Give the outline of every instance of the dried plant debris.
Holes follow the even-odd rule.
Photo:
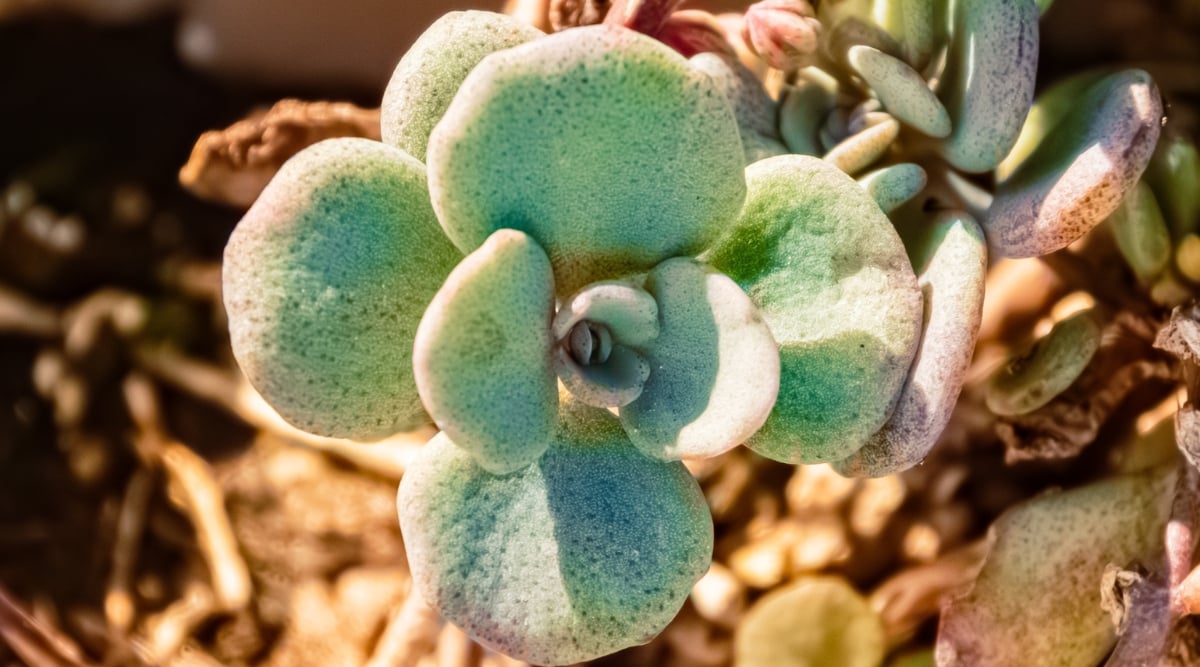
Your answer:
[[[198,140],[187,163],[180,171],[180,182],[197,196],[241,208],[247,207],[254,202],[283,163],[306,147],[324,139],[339,137],[360,137],[379,139],[380,115],[378,110],[361,108],[348,103],[328,102],[308,102],[287,98],[275,104],[267,111],[257,113],[224,129],[205,133]]]

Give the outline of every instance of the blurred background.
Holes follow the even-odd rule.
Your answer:
[[[83,665],[512,665],[406,601],[410,584],[394,508],[395,485],[422,433],[361,449],[297,433],[276,421],[245,387],[231,359],[219,294],[221,250],[247,202],[289,151],[324,136],[371,135],[383,86],[410,42],[443,11],[471,7],[500,10],[500,1],[472,3],[387,0],[0,0],[0,667]],[[932,640],[940,596],[969,577],[986,525],[1003,509],[1051,484],[1065,484],[1105,454],[1095,446],[1070,468],[1044,463],[1004,467],[1002,449],[969,387],[955,423],[925,466],[882,480],[846,481],[825,467],[793,467],[766,461],[741,448],[693,470],[704,486],[717,526],[716,563],[672,626],[652,643],[598,662],[609,665],[723,665],[731,662],[730,636],[749,605],[764,592],[800,577],[832,573],[853,584],[881,615],[891,656],[922,655]],[[1059,0],[1043,23],[1039,86],[1086,67],[1120,62],[1149,68],[1168,95],[1173,122],[1195,135],[1200,84],[1200,13],[1195,3]],[[1129,422],[1148,405],[1129,405]],[[726,0],[707,9],[738,10]]]

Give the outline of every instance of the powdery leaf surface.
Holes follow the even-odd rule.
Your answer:
[[[816,667],[828,665],[843,667],[877,667],[882,664],[885,652],[885,640],[882,622],[863,597],[844,580],[832,577],[811,577],[799,579],[766,595],[753,606],[739,625],[735,639],[735,663],[740,667]]]
[[[704,248],[736,214],[744,198],[743,151],[729,102],[708,76],[661,43],[633,31],[611,26],[591,26],[565,31],[485,58],[467,79],[430,140],[428,160],[433,206],[452,241],[465,252],[474,249],[494,230],[507,227],[525,231],[547,249],[561,293],[569,293],[585,284],[649,268],[668,257],[690,255]]]
[[[1042,255],[1063,248],[1109,216],[1138,181],[1153,152],[1159,133],[1163,109],[1158,90],[1148,74],[1140,70],[1129,70],[1108,76],[1087,89],[1041,145],[997,188],[996,198],[984,223],[993,255],[1019,257]]]
[[[407,151],[420,160],[425,160],[430,133],[443,116],[465,78],[486,55],[532,41],[544,35],[541,31],[507,15],[482,11],[461,11],[447,13],[430,25],[399,62],[385,91],[381,109],[381,131],[384,142]]]
[[[758,453],[780,461],[811,463],[844,459],[859,449],[887,420],[905,380],[920,336],[923,299],[899,235],[875,202],[855,181],[825,162],[812,157],[791,155],[766,159],[747,168],[748,199],[739,221],[715,246],[707,261],[738,283],[754,301],[780,347],[781,373],[779,397],[766,424],[747,444]]]
[[[301,429],[321,435],[367,440],[414,428],[425,420],[412,372],[412,343],[423,311],[461,256],[441,232],[429,203],[424,167],[409,155],[378,142],[360,139],[332,139],[310,146],[287,162],[236,228],[226,249],[223,273],[225,303],[235,357],[252,384],[284,418]]]
[[[919,463],[935,444],[948,423],[962,388],[973,354],[981,318],[987,265],[986,243],[979,225],[964,213],[945,213],[931,225],[925,236],[912,243],[914,264],[919,268],[918,281],[924,297],[924,328],[919,349],[895,409],[888,421],[857,453],[835,465],[841,474],[878,477],[904,470]]]
[[[1101,607],[1101,581],[1107,564],[1156,566],[1161,558],[1164,532],[1174,494],[1177,474],[1174,467],[1106,480],[1073,490],[1040,496],[1010,509],[992,525],[990,552],[971,592],[949,603],[943,610],[936,651],[939,666],[968,665],[975,667],[1094,667],[1114,645],[1117,638],[1108,612]]]
[[[648,455],[670,459],[716,456],[740,444],[760,428],[772,410],[779,387],[780,362],[777,346],[768,327],[749,298],[735,282],[689,259],[679,258],[660,263],[649,275],[646,289],[657,298],[662,332],[644,351],[652,369],[640,397],[620,410],[620,419],[632,442]]]
[[[548,446],[556,426],[558,390],[551,354],[551,321],[554,305],[553,281],[549,261],[542,249],[526,235],[514,230],[501,230],[492,235],[480,248],[466,257],[452,272],[431,303],[418,328],[414,346],[415,379],[423,402],[436,423],[458,446],[471,453],[482,467],[500,475],[532,464]]]
[[[724,93],[731,103],[739,128],[744,151],[745,165],[765,158],[789,153],[788,147],[784,145],[778,129],[778,105],[767,93],[759,79],[735,57],[711,52],[705,52],[692,57],[689,61],[692,67],[709,74],[719,89]]]
[[[515,658],[538,664],[562,665],[590,659],[650,640],[671,620],[711,561],[713,529],[703,494],[682,463],[657,461],[640,454],[627,440],[616,418],[604,411],[574,406],[565,414],[556,440],[537,464],[503,477],[490,475],[441,433],[428,444],[401,483],[398,500],[401,526],[414,579],[424,596],[449,620],[480,642]]]
[[[941,138],[948,136],[951,131],[951,120],[947,111],[922,76],[903,61],[871,47],[860,45],[849,48],[848,61],[857,73],[867,82],[886,110],[899,120],[932,137]]]
[[[890,213],[917,195],[924,189],[927,182],[927,174],[919,165],[912,163],[900,163],[879,169],[864,175],[857,180],[885,213]]]
[[[963,171],[974,173],[990,171],[1007,155],[1017,139],[1033,99],[1039,49],[1038,9],[1034,0],[964,0],[955,7],[954,18],[955,24],[940,95],[952,119],[952,131],[943,144],[943,154],[952,165]]]

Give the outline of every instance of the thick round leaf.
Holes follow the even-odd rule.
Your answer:
[[[871,172],[857,179],[885,213],[890,213],[920,193],[927,183],[927,176],[923,168],[913,163],[900,163]]]
[[[849,48],[848,61],[857,73],[867,82],[886,110],[896,118],[929,136],[939,138],[946,137],[951,132],[951,121],[948,113],[922,76],[903,61],[868,46],[859,45]]]
[[[1102,69],[1093,69],[1067,77],[1051,85],[1038,95],[1025,120],[1016,142],[1006,157],[996,167],[995,174],[998,182],[1006,180],[1024,160],[1032,154],[1068,112],[1078,104],[1079,99],[1089,87],[1104,77],[1108,72]]]
[[[792,153],[808,155],[819,155],[825,152],[819,138],[820,129],[829,113],[836,106],[836,82],[818,71],[803,71],[798,74],[795,87],[787,87],[779,113],[779,131],[786,145]]]
[[[876,122],[866,127],[862,130],[846,138],[829,150],[823,159],[847,174],[854,175],[880,159],[899,135],[900,125],[896,120],[886,113],[878,113]]]
[[[471,251],[496,229],[508,227],[526,231],[546,249],[552,261],[559,290],[566,294],[588,283],[651,267],[666,258],[693,254],[706,246],[737,212],[744,198],[743,155],[736,122],[728,102],[706,74],[692,68],[681,56],[647,36],[614,26],[592,26],[566,31],[487,57],[470,75],[431,137],[428,158],[433,205],[449,236],[461,250]]]
[[[737,282],[751,296],[780,346],[781,374],[779,397],[766,425],[747,443],[758,453],[780,461],[811,463],[844,459],[853,453],[887,420],[909,371],[921,329],[922,301],[916,278],[895,229],[873,200],[855,181],[823,161],[805,156],[782,156],[762,161],[747,168],[749,195],[740,220],[714,247],[708,262]]]
[[[442,234],[428,201],[424,166],[400,150],[363,139],[332,139],[303,150],[284,165],[234,231],[224,254],[224,295],[234,354],[251,383],[285,419],[302,429],[322,435],[372,440],[419,425],[425,418],[412,374],[412,344],[422,312],[461,256]]]
[[[745,163],[749,164],[765,158],[788,153],[788,148],[784,145],[778,129],[778,105],[767,93],[759,79],[734,56],[705,52],[692,57],[689,62],[693,67],[710,75],[717,86],[730,101],[737,121],[743,146]]]
[[[438,426],[484,468],[498,475],[533,464],[549,444],[556,426],[558,392],[552,360],[551,318],[554,306],[553,278],[548,258],[536,242],[517,230],[501,230],[492,235],[480,248],[466,257],[452,272],[422,318],[415,340],[413,362],[419,395]]]
[[[894,411],[886,424],[855,454],[834,466],[845,475],[880,477],[907,469],[919,463],[935,444],[948,423],[963,385],[973,354],[981,318],[987,265],[986,242],[977,223],[965,213],[944,213],[937,221],[919,220],[925,233],[909,242],[915,266],[919,267],[918,282],[924,295],[925,321],[920,347]]]
[[[661,264],[650,273],[646,287],[657,300],[662,328],[659,336],[644,349],[652,369],[639,398],[620,409],[620,419],[633,443],[648,455],[669,459],[715,456],[740,444],[762,426],[773,407],[779,386],[779,351],[770,331],[748,296],[733,281],[689,259],[677,258]]]
[[[951,164],[963,171],[977,173],[991,170],[1007,155],[1017,139],[1033,99],[1039,49],[1038,8],[1034,0],[963,0],[955,5],[954,18],[955,24],[940,95],[952,120],[952,133],[943,143],[943,153]]]
[[[611,334],[615,342],[629,346],[640,347],[649,344],[658,336],[660,328],[658,304],[652,295],[633,283],[625,281],[606,281],[588,286],[566,300],[554,318],[553,333],[556,340],[564,340],[578,323],[585,321],[603,325]]]
[[[430,134],[447,109],[466,76],[486,55],[531,41],[544,35],[538,30],[508,15],[482,11],[460,11],[445,14],[430,26],[413,45],[398,64],[384,93],[381,111],[381,134],[384,142],[399,147],[421,160],[425,159]]]
[[[1122,255],[1141,283],[1149,284],[1167,268],[1172,254],[1171,235],[1153,191],[1143,178],[1127,195],[1108,219],[1108,223],[1112,230],[1114,239]]]
[[[1099,664],[1117,641],[1110,614],[1101,607],[1101,580],[1107,565],[1154,567],[1162,557],[1164,533],[1176,484],[1174,469],[1159,469],[1146,473],[1115,478],[1073,490],[1042,495],[1009,510],[990,529],[991,548],[971,592],[953,601],[943,609],[936,650],[937,664],[944,667],[1092,667]]]
[[[1160,132],[1162,104],[1157,88],[1148,74],[1138,69],[1116,73],[1092,85],[1030,157],[1023,162],[1009,178],[1000,184],[985,226],[993,255],[1020,257],[1041,255],[1063,248],[1109,216],[1139,179],[1152,154]]]
[[[1195,231],[1200,224],[1200,155],[1195,144],[1186,138],[1179,135],[1165,138],[1158,145],[1145,172],[1145,179],[1151,186],[1174,238],[1179,239]]]
[[[650,364],[640,352],[625,345],[616,344],[611,346],[610,356],[602,363],[587,365],[578,363],[564,347],[560,346],[555,349],[555,369],[564,386],[577,401],[589,406],[603,408],[618,407],[626,405],[640,396],[651,372]]]
[[[986,400],[988,406],[996,415],[1011,416],[1027,414],[1045,405],[1072,385],[1084,371],[1101,344],[1102,330],[1095,314],[1090,309],[1077,313],[1056,324],[1051,331],[996,371],[993,375],[988,386]]]
[[[844,667],[878,667],[883,661],[886,645],[882,621],[866,600],[844,580],[832,577],[811,577],[797,580],[766,595],[750,609],[738,627],[735,639],[735,664],[739,667],[814,667],[826,665]]]
[[[703,494],[682,464],[657,461],[645,457],[629,444],[615,418],[604,411],[571,407],[555,442],[536,465],[503,477],[491,476],[442,434],[431,440],[401,482],[398,502],[401,526],[415,583],[445,618],[463,628],[473,639],[513,657],[537,664],[559,665],[591,659],[648,641],[677,613],[691,587],[710,566],[713,531]]]

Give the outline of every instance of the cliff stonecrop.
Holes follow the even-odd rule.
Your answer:
[[[714,456],[743,443],[764,456],[792,463],[831,462],[846,474],[883,475],[917,464],[943,431],[960,389],[978,329],[988,242],[966,207],[946,207],[894,224],[887,215],[922,191],[925,171],[904,163],[861,185],[843,172],[847,165],[804,155],[797,114],[834,118],[813,88],[792,89],[777,126],[776,107],[752,73],[729,54],[701,53],[688,60],[652,37],[618,25],[578,27],[547,36],[504,15],[459,11],[437,21],[401,61],[383,99],[382,142],[340,138],[313,145],[286,163],[234,232],[226,252],[224,282],[234,353],[250,381],[287,420],[314,433],[370,441],[432,420],[441,429],[403,479],[397,503],[414,579],[429,603],[480,642],[535,664],[566,664],[645,642],[665,626],[711,561],[713,533],[704,498],[679,459]],[[879,101],[905,123],[945,140],[945,160],[969,171],[991,170],[1015,142],[1032,92],[1032,66],[1013,70],[1029,87],[999,124],[987,121],[989,105],[1014,103],[1003,90],[982,95],[989,78],[968,70],[946,108],[896,56],[867,45],[882,29],[836,32],[851,68],[880,90]],[[964,3],[965,34],[973,41],[1012,18],[1036,37],[1036,11],[1030,2]],[[931,36],[910,57],[923,64],[941,46],[953,68],[979,68],[954,38]],[[1027,236],[998,222],[992,247]],[[1012,175],[1013,182],[1041,184],[1039,167]]]

